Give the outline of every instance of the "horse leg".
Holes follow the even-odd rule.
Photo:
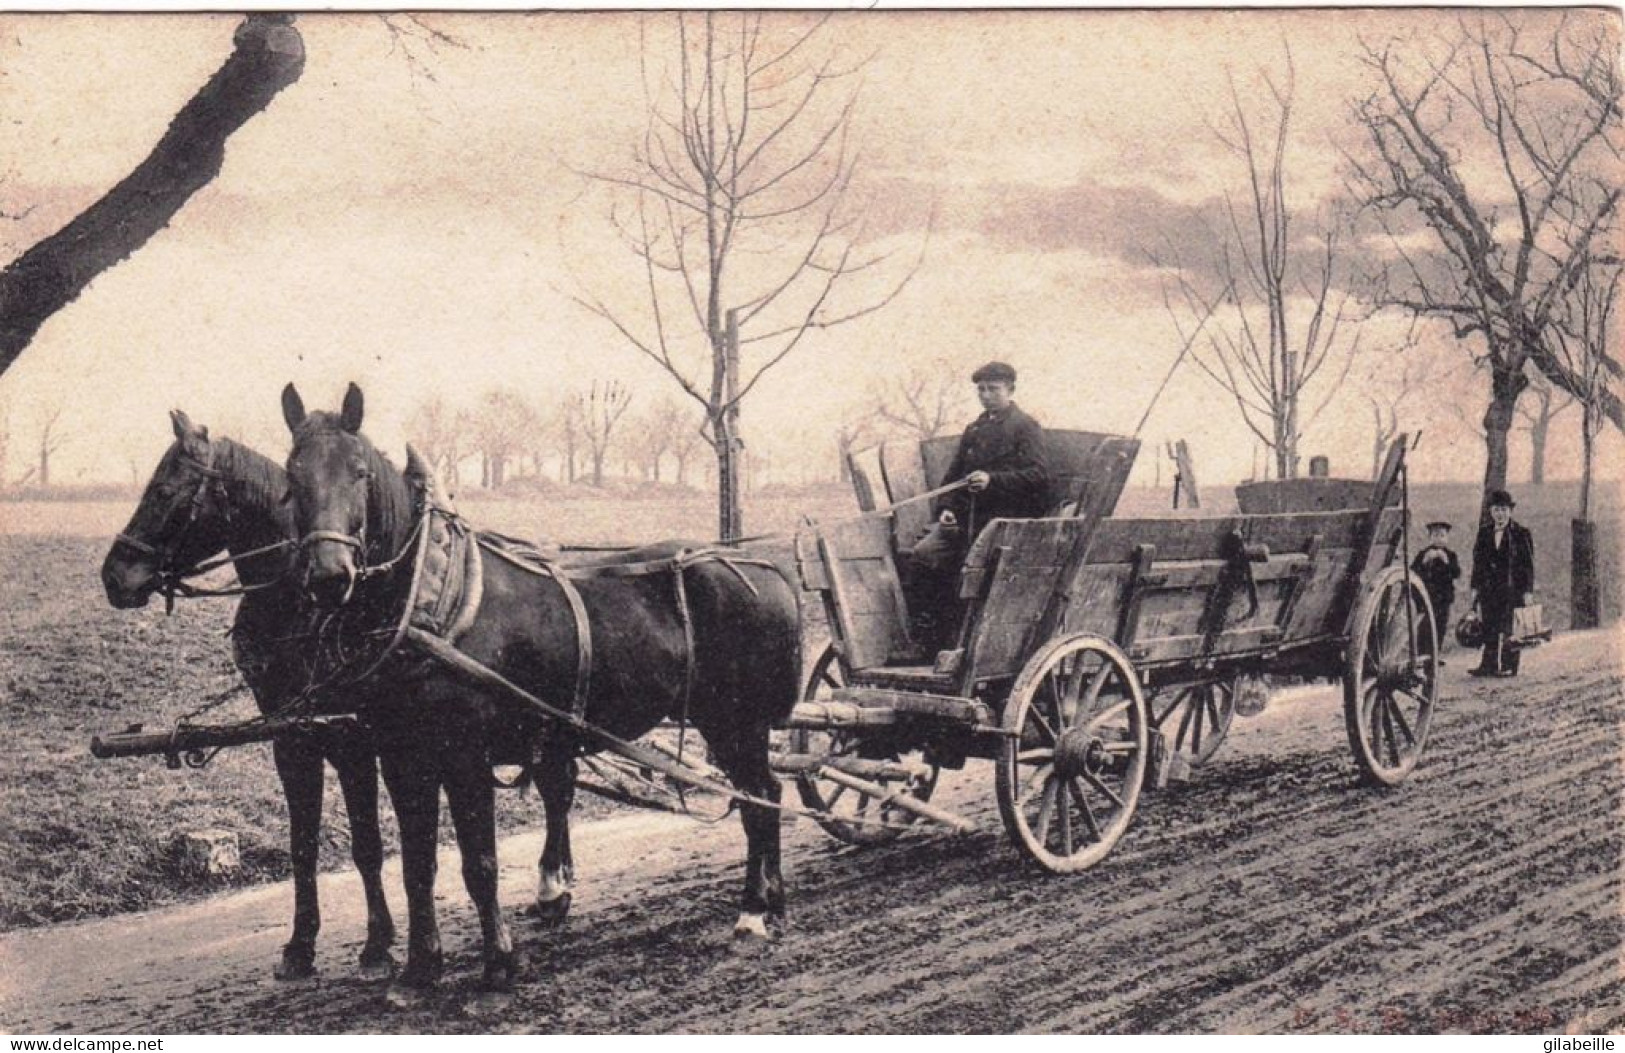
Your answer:
[[[437,839],[439,820],[439,778],[432,758],[415,751],[404,755],[391,750],[381,755],[383,774],[399,824],[408,920],[408,946],[406,966],[387,991],[387,1002],[398,1008],[410,1008],[420,1004],[425,993],[438,981],[444,964],[435,910],[434,888],[437,868]]]
[[[274,970],[276,978],[284,980],[303,979],[314,975],[315,943],[320,926],[320,915],[316,882],[324,776],[323,757],[310,742],[282,736],[273,742],[273,756],[288,807],[290,847],[295,896],[295,905],[292,937],[283,949],[281,960]]]
[[[569,815],[574,800],[577,764],[572,750],[566,745],[550,742],[538,757],[533,771],[535,780],[545,811],[546,837],[539,865],[539,877],[536,899],[530,913],[548,927],[561,926],[566,920],[571,903],[574,876],[569,824]]]
[[[376,757],[369,746],[347,742],[330,750],[329,757],[336,770],[344,796],[351,829],[352,857],[363,883],[368,917],[366,942],[360,955],[360,965],[363,976],[375,979],[385,978],[393,971],[394,961],[389,949],[395,938],[394,926],[382,883],[384,852],[379,822],[378,773]]]
[[[502,1007],[510,999],[517,966],[512,939],[501,912],[498,893],[498,870],[494,808],[494,793],[487,759],[476,753],[466,759],[458,757],[447,769],[445,786],[460,852],[464,882],[477,913],[482,930],[484,967],[480,996],[466,1008],[473,1013]]]
[[[780,859],[780,813],[765,804],[741,803],[740,812],[748,846],[745,885],[741,902],[741,912],[733,931],[736,941],[752,945],[768,937],[767,920],[783,918],[785,901]],[[739,791],[777,804],[782,790],[768,763],[768,728],[761,726],[741,729],[715,729],[717,734],[707,736],[719,765]]]

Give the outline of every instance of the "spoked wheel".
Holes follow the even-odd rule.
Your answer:
[[[797,792],[806,808],[832,814],[815,818],[823,829],[838,840],[855,845],[873,845],[891,841],[918,818],[914,813],[894,806],[881,797],[823,780],[814,773],[796,775]],[[895,762],[896,777],[865,774],[865,781],[885,788],[886,794],[905,793],[924,802],[931,798],[940,770],[938,766],[927,763],[920,751],[897,752],[878,750],[850,732],[793,728],[788,735],[791,753]],[[844,685],[842,670],[832,647],[826,648],[811,671],[802,696],[804,701],[828,700],[834,690]]]
[[[1161,730],[1174,732],[1168,747],[1176,754],[1182,754],[1192,767],[1200,765],[1212,757],[1227,736],[1236,714],[1236,694],[1233,680],[1190,685],[1180,688],[1166,708],[1158,712],[1155,698],[1151,703],[1153,726]]]
[[[1004,710],[1003,730],[1007,733],[996,767],[998,803],[1008,832],[1024,854],[1044,868],[1059,873],[1080,871],[1103,859],[1130,824],[1147,768],[1149,716],[1139,681],[1127,657],[1111,642],[1091,635],[1077,635],[1053,639],[1031,658],[1014,684]]]
[[[1437,698],[1438,646],[1437,631],[1426,590],[1418,577],[1397,565],[1382,570],[1365,595],[1356,614],[1344,675],[1345,719],[1352,750],[1363,777],[1373,784],[1396,785],[1416,766],[1426,744]]]

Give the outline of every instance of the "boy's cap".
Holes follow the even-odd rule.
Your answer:
[[[1451,523],[1444,521],[1434,521],[1426,524],[1426,530],[1431,531],[1437,529],[1442,529],[1446,531],[1453,529]]]

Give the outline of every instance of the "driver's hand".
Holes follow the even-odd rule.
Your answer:
[[[967,476],[968,488],[971,492],[979,492],[984,490],[990,485],[991,477],[987,471],[976,471],[971,473]]]

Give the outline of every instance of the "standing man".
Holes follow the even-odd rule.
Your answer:
[[[1462,574],[1457,555],[1447,546],[1452,524],[1444,521],[1435,521],[1427,524],[1430,543],[1413,558],[1411,569],[1422,579],[1434,611],[1437,631],[1441,640],[1449,637],[1451,628],[1450,611],[1454,599],[1455,583]]]
[[[1005,362],[991,361],[971,375],[984,413],[965,429],[944,482],[965,479],[968,485],[938,500],[936,522],[911,551],[911,605],[919,609],[916,623],[928,645],[952,624],[957,608],[956,574],[977,532],[994,518],[1034,518],[1044,516],[1052,502],[1052,485],[1042,426],[1013,402],[1017,371]]]
[[[1471,675],[1511,677],[1518,673],[1520,651],[1509,641],[1515,608],[1531,604],[1534,584],[1533,545],[1530,532],[1511,518],[1515,502],[1505,490],[1496,490],[1490,494],[1490,522],[1481,527],[1475,541],[1470,585],[1474,593],[1473,603],[1483,620],[1484,640],[1483,656],[1479,666],[1469,671]]]

